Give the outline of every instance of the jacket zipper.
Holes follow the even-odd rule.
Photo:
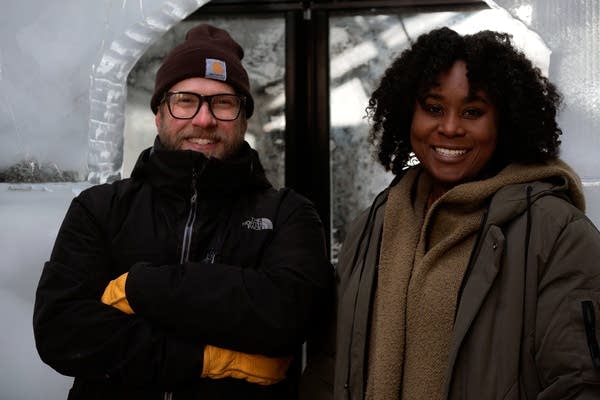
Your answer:
[[[188,261],[190,252],[194,224],[197,212],[197,191],[196,186],[198,173],[195,167],[192,172],[192,178],[191,182],[192,194],[190,200],[190,209],[187,220],[185,225],[180,260],[180,264]],[[173,400],[173,392],[165,392],[163,396],[163,400]]]
[[[195,221],[197,210],[197,191],[196,186],[197,176],[195,168],[192,174],[192,194],[190,200],[190,209],[185,227],[184,232],[180,262],[181,263],[187,262],[189,260],[189,256],[194,223]]]

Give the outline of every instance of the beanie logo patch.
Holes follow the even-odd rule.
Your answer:
[[[227,81],[227,75],[226,64],[224,61],[215,59],[208,58],[206,59],[205,74],[206,78],[218,80],[223,81]]]

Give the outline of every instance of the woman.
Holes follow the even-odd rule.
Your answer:
[[[511,44],[509,35],[489,31],[463,36],[445,27],[423,35],[393,62],[370,99],[368,111],[374,123],[371,134],[381,164],[396,175],[396,179],[353,224],[345,240],[337,272],[340,277],[334,394],[335,399],[583,399],[600,398],[600,355],[594,318],[600,318],[600,234],[584,214],[584,199],[579,178],[572,169],[558,158],[560,130],[555,120],[560,97],[553,85]]]

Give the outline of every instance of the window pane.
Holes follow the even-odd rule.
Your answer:
[[[168,32],[143,55],[129,75],[125,133],[123,176],[129,176],[137,158],[141,150],[152,145],[156,132],[153,115],[149,105],[154,85],[155,74],[167,52],[181,42],[190,28],[200,23],[206,22],[227,30],[236,41],[244,48],[245,54],[242,62],[249,75],[252,93],[255,103],[254,115],[248,121],[246,139],[259,153],[268,178],[275,187],[282,187],[284,183],[285,125],[285,91],[284,82],[285,60],[285,22],[283,18],[254,16],[248,17],[237,17],[197,19],[181,22]]]

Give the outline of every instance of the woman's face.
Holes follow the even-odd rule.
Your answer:
[[[470,96],[466,65],[463,61],[457,61],[449,70],[440,74],[437,81],[438,85],[431,87],[423,98],[417,100],[411,126],[410,136],[412,148],[417,158],[433,179],[437,186],[445,191],[463,182],[478,177],[486,167],[493,155],[497,144],[497,111],[491,100],[484,91],[477,91]]]

